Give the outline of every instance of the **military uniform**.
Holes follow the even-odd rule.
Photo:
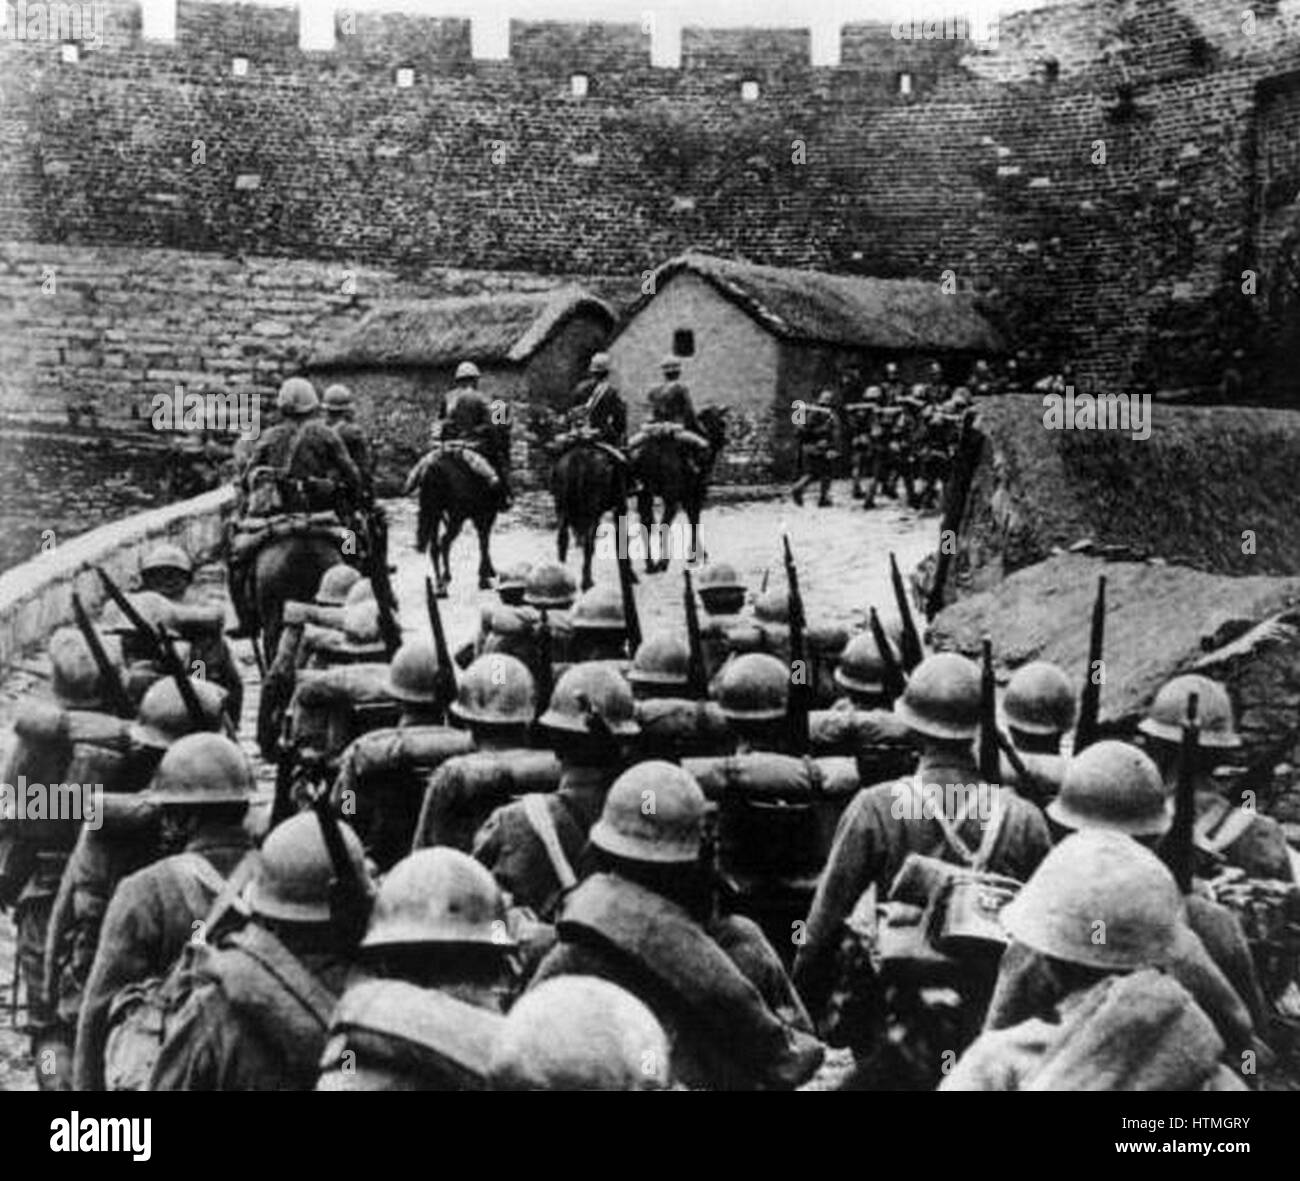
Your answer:
[[[797,503],[802,503],[803,489],[816,480],[819,485],[819,505],[829,505],[829,491],[834,465],[841,453],[841,430],[838,418],[832,406],[819,404],[807,407],[807,419],[799,429],[803,472],[792,489],[792,494]]]
[[[852,496],[863,499],[865,508],[873,507],[883,456],[884,431],[880,415],[882,407],[880,391],[876,389],[864,396],[862,401],[844,405],[849,435],[849,444],[852,461]]]
[[[1196,791],[1196,819],[1193,833],[1197,847],[1222,859],[1224,864],[1241,869],[1249,878],[1294,881],[1294,871],[1284,830],[1276,820],[1262,814],[1237,807],[1215,791]]]
[[[279,422],[262,434],[252,452],[246,477],[250,493],[258,479],[257,468],[269,468],[278,478],[282,512],[333,510],[344,514],[361,499],[364,478],[340,438],[328,424],[316,418]]]
[[[627,446],[627,411],[626,404],[617,388],[605,377],[584,380],[575,388],[572,409],[582,425],[594,432],[600,441],[621,452]]]
[[[704,433],[695,412],[689,388],[685,383],[673,378],[652,387],[647,394],[650,422],[674,423],[704,439]]]

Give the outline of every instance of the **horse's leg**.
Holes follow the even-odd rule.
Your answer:
[[[644,531],[645,557],[645,570],[648,575],[656,572],[656,567],[651,554],[650,540],[653,535],[654,527],[654,511],[653,494],[643,485],[637,492],[637,510],[639,526]]]
[[[463,527],[465,521],[464,517],[457,516],[449,518],[445,529],[442,547],[442,559],[444,576],[443,589],[445,590],[452,580],[452,575],[450,565],[450,552]]]
[[[587,525],[582,532],[582,570],[581,587],[583,591],[590,589],[593,584],[593,579],[591,571],[596,537],[599,521]]]
[[[567,518],[561,514],[559,518],[556,541],[557,545],[557,555],[558,561],[562,565],[566,562],[569,544],[569,526]]]
[[[665,496],[660,533],[661,539],[668,541],[667,552],[662,551],[658,566],[659,571],[665,571],[669,568],[671,551],[672,526],[679,509],[677,501]]]
[[[494,514],[486,514],[475,518],[474,523],[479,539],[480,552],[479,573],[479,583],[480,589],[489,589],[496,572],[490,557],[490,540]]]
[[[699,536],[699,525],[701,514],[701,502],[696,498],[686,508],[689,525],[689,542],[688,563],[694,565],[706,560],[707,556],[702,549]]]

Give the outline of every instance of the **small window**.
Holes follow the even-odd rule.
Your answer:
[[[680,329],[675,331],[673,339],[673,355],[680,357],[694,357],[695,345],[693,331],[689,329]]]
[[[395,79],[397,88],[402,89],[412,88],[414,84],[414,68],[406,67],[397,68]]]
[[[236,77],[244,77],[248,74],[249,62],[247,57],[237,56],[232,59],[232,75]]]
[[[61,58],[63,63],[68,64],[76,64],[79,60],[79,46],[73,42],[63,42],[61,48]]]
[[[744,79],[741,84],[741,97],[743,101],[750,102],[758,101],[759,96],[759,85],[757,80],[753,79]]]
[[[575,97],[582,98],[587,96],[589,88],[589,78],[587,74],[583,73],[573,73],[570,80],[571,94]]]
[[[908,72],[900,72],[897,79],[898,89],[899,95],[904,97],[911,96],[913,89],[913,80],[912,75]]]

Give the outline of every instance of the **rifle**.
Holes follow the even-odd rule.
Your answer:
[[[537,630],[537,643],[538,663],[535,677],[537,714],[539,718],[548,707],[553,688],[552,645],[552,636],[546,608],[542,608]]]
[[[797,681],[793,678],[789,687],[787,714],[792,754],[806,754],[810,746],[809,717],[812,686],[810,681],[805,639],[806,617],[788,533],[783,533],[782,537],[789,598],[789,624],[791,671],[798,669],[802,675]]]
[[[109,701],[114,713],[121,718],[132,718],[137,713],[125,689],[118,669],[109,658],[97,633],[90,621],[78,594],[73,591],[72,604],[76,623],[87,643],[108,695]]]
[[[981,776],[986,783],[998,783],[1001,777],[1001,768],[996,715],[996,695],[991,640],[986,634],[982,639],[982,666],[979,749],[978,760]]]
[[[707,696],[708,672],[704,657],[699,619],[691,572],[684,570],[684,599],[689,648],[687,693],[692,699],[702,700]]]
[[[766,594],[768,588],[770,573],[770,567],[766,567],[764,570],[759,591],[760,596]]]
[[[317,791],[311,804],[320,823],[323,836],[333,869],[333,876],[329,890],[330,922],[347,947],[356,946],[366,931],[372,903],[371,895],[349,856],[342,833],[329,805],[328,788]]]
[[[432,631],[438,666],[436,676],[438,696],[443,703],[444,710],[456,698],[457,688],[455,671],[450,654],[434,586],[431,577],[425,576],[426,605]]]
[[[396,620],[397,600],[391,582],[387,563],[386,526],[381,514],[377,511],[363,518],[366,525],[366,559],[364,565],[364,573],[369,579],[375,595],[381,638],[390,661],[401,646],[403,634]]]
[[[629,650],[628,655],[633,659],[642,642],[642,633],[637,604],[633,587],[634,579],[629,554],[623,553],[617,557],[617,563],[624,616],[626,641]]]
[[[902,624],[901,656],[905,672],[910,674],[923,659],[923,650],[913,617],[911,606],[895,555],[891,552],[889,557],[891,572],[891,581]]]
[[[876,608],[872,606],[869,610],[871,630],[877,647],[885,666],[884,690],[891,702],[901,696],[906,686],[906,678],[897,656],[879,618]]]
[[[1100,684],[1093,676],[1102,657],[1105,617],[1105,575],[1099,575],[1092,614],[1087,665],[1084,686],[1081,694],[1079,716],[1074,735],[1073,751],[1076,755],[1097,740],[1100,694]]]
[[[1181,893],[1190,893],[1195,861],[1193,842],[1195,815],[1195,758],[1199,743],[1199,728],[1197,717],[1199,703],[1197,694],[1190,694],[1180,747],[1173,822],[1166,839],[1165,860],[1178,883]]]

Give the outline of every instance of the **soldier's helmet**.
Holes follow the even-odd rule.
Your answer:
[[[310,381],[301,377],[291,377],[281,384],[277,397],[277,408],[284,414],[291,416],[304,416],[314,412],[320,407],[320,400],[314,387]]]
[[[928,737],[957,740],[973,738],[978,731],[981,699],[981,673],[972,661],[954,653],[940,653],[926,658],[914,669],[902,696],[894,705],[894,711],[911,730]]]
[[[431,641],[423,639],[406,640],[395,654],[389,669],[388,692],[391,697],[408,704],[427,705],[437,705],[440,701],[438,686],[439,665],[435,646]]]
[[[66,627],[55,630],[47,647],[53,668],[52,688],[59,701],[74,708],[95,709],[102,708],[106,695],[106,690],[93,655],[85,639],[76,628]]]
[[[888,378],[895,378],[898,374],[898,367],[897,363],[892,361],[885,364],[885,373]]]
[[[535,607],[565,609],[572,605],[576,592],[576,585],[573,578],[565,568],[555,563],[542,563],[532,569],[527,577],[524,598],[527,603]]]
[[[335,645],[336,650],[352,651],[367,649],[380,639],[380,620],[377,602],[371,599],[346,604],[343,611],[342,632],[343,642]]]
[[[257,873],[247,890],[247,902],[254,915],[286,923],[316,924],[330,921],[330,898],[335,872],[318,817],[313,811],[303,811],[280,823],[269,833],[261,847]],[[361,842],[350,826],[337,821],[352,870],[360,882],[370,884]]]
[[[497,946],[504,952],[516,946],[506,927],[504,898],[492,874],[469,854],[447,847],[418,849],[394,865],[381,883],[361,948],[371,949],[434,944],[471,944]]]
[[[853,636],[844,647],[833,675],[835,683],[850,692],[864,694],[879,694],[884,690],[885,664],[872,634],[864,632]]]
[[[660,368],[665,374],[680,373],[682,366],[681,358],[671,354],[663,356],[660,364]]]
[[[457,382],[471,379],[476,380],[480,378],[481,374],[479,368],[474,363],[467,361],[460,362],[455,370],[454,379]]]
[[[345,607],[352,607],[359,603],[374,602],[376,597],[372,582],[367,578],[360,578],[354,581],[347,592],[344,602]]]
[[[773,587],[757,597],[754,606],[754,618],[762,623],[788,625],[790,616],[789,611],[789,598],[788,589],[784,587]]]
[[[349,593],[361,579],[361,573],[354,567],[341,562],[324,571],[315,596],[315,602],[320,605],[341,606],[345,604]]]
[[[610,355],[606,352],[595,352],[590,359],[588,367],[588,372],[594,375],[600,375],[609,374],[611,367],[611,360]]]
[[[615,1091],[664,1090],[670,1086],[670,1050],[666,1034],[652,1012],[635,995],[600,977],[567,975],[548,979],[525,993],[510,1011],[492,1052],[488,1070],[489,1087],[499,1091]]]
[[[1220,683],[1198,674],[1186,674],[1174,678],[1161,688],[1138,729],[1147,736],[1171,743],[1182,742],[1182,726],[1186,719],[1189,697],[1195,693],[1198,698],[1197,722],[1199,729],[1199,745],[1206,748],[1227,749],[1240,747],[1243,743],[1236,731],[1231,703],[1226,688]]]
[[[634,718],[635,709],[631,690],[627,682],[612,665],[600,662],[586,662],[571,667],[561,676],[552,693],[548,708],[539,719],[541,725],[555,731],[601,737],[606,733],[614,736],[629,737],[639,733],[639,727]]]
[[[620,588],[611,583],[600,583],[593,586],[579,597],[573,608],[571,622],[574,630],[612,632],[622,632],[626,627]]]
[[[173,805],[197,805],[243,803],[250,801],[255,789],[254,773],[249,759],[237,744],[223,735],[204,731],[181,736],[169,746],[142,797],[156,804]]]
[[[1048,816],[1063,827],[1076,830],[1096,828],[1113,830],[1134,837],[1163,835],[1172,825],[1172,813],[1160,773],[1154,762],[1137,747],[1118,741],[1106,740],[1095,743],[1070,760],[1060,792],[1046,808]]]
[[[477,724],[515,726],[531,723],[536,713],[536,690],[532,674],[522,661],[505,653],[488,653],[476,659],[460,679],[456,701],[450,707],[451,713],[462,720]]]
[[[835,406],[835,395],[833,391],[829,389],[824,389],[819,393],[816,405],[829,408]]]
[[[335,383],[326,388],[324,395],[323,402],[327,411],[340,412],[351,410],[353,406],[353,395],[347,386],[340,383]]]
[[[708,564],[701,574],[698,583],[698,591],[701,602],[709,613],[736,614],[742,609],[747,589],[733,566],[725,562]]]
[[[129,599],[134,609],[150,628],[156,629],[161,625],[172,627],[175,621],[175,608],[171,601],[154,591],[142,591],[130,594]],[[99,624],[99,631],[111,634],[135,633],[136,628],[116,602],[110,602],[105,608]]]
[[[883,391],[881,385],[872,385],[867,387],[863,395],[863,400],[871,402],[879,402],[883,397]]]
[[[637,650],[627,676],[631,683],[662,686],[685,686],[689,679],[690,650],[688,644],[675,631],[661,631],[645,639]]]
[[[951,401],[956,407],[963,409],[971,406],[971,396],[969,391],[965,386],[955,388],[952,394]]]
[[[923,382],[917,382],[912,385],[910,392],[912,398],[923,401],[925,400],[928,390],[928,385]]]
[[[499,594],[503,596],[508,593],[516,593],[520,595],[526,590],[528,577],[531,570],[531,564],[524,562],[513,564],[497,573],[496,588]]]
[[[1076,701],[1073,687],[1066,673],[1056,665],[1045,661],[1027,663],[1017,670],[1010,679],[1003,700],[1003,709],[1008,725],[1027,734],[1047,735],[1062,734],[1074,725],[1076,713]]]
[[[775,720],[786,716],[791,672],[781,660],[766,653],[748,653],[731,659],[723,668],[717,679],[716,695],[720,711],[726,718],[743,721]]]
[[[219,730],[228,695],[224,689],[209,681],[190,679],[204,722],[197,726],[192,718],[174,678],[167,677],[156,682],[148,689],[140,703],[137,719],[130,728],[131,737],[138,745],[165,750],[181,737],[201,730],[214,732]]]
[[[1071,835],[1050,851],[1016,897],[1001,910],[1001,923],[1011,936],[1039,953],[1068,962],[1102,970],[1125,972],[1166,962],[1178,944],[1184,921],[1184,903],[1172,874],[1153,853],[1125,835],[1091,828]]]
[[[637,763],[618,777],[609,789],[600,818],[590,832],[590,842],[608,854],[639,862],[687,864],[697,861],[700,852],[706,803],[703,792],[694,778],[679,766],[659,759]]]
[[[176,570],[188,575],[192,574],[193,564],[188,554],[178,546],[170,544],[164,544],[155,547],[145,555],[140,568],[142,573],[163,570]]]

